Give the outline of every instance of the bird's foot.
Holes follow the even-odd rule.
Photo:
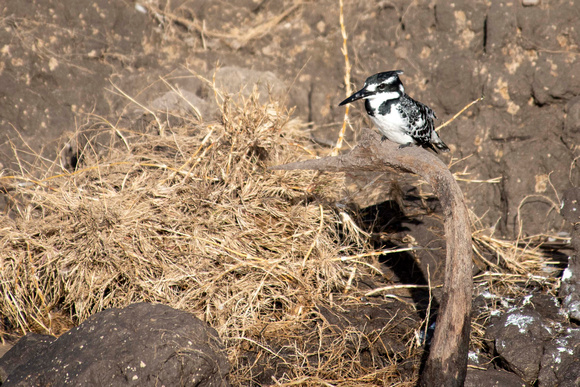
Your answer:
[[[383,135],[382,134],[381,141],[381,142],[385,142],[383,141],[387,140],[387,137]]]
[[[413,144],[410,142],[408,143],[399,145],[399,149],[402,149],[410,146]]]

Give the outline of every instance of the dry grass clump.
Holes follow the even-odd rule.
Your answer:
[[[560,270],[561,262],[555,261],[549,252],[550,249],[544,249],[544,245],[550,245],[549,241],[564,240],[556,235],[547,235],[521,236],[515,240],[503,239],[494,235],[493,230],[483,226],[477,217],[472,216],[473,230],[472,235],[474,256],[474,263],[484,272],[477,277],[491,285],[500,284],[512,289],[507,292],[513,295],[520,293],[530,284],[534,284],[553,290],[557,285],[557,275]],[[561,243],[561,247],[565,247],[566,243]]]
[[[359,383],[382,383],[395,375],[394,363],[367,370],[360,363],[361,343],[373,339],[355,332],[346,336],[328,329],[316,311],[317,304],[334,305],[333,299],[351,285],[354,274],[371,274],[368,261],[343,261],[338,257],[366,251],[356,229],[341,226],[341,215],[323,202],[333,202],[333,194],[341,185],[340,176],[303,172],[268,172],[266,167],[309,157],[298,124],[276,103],[260,105],[255,95],[238,103],[224,102],[221,122],[191,124],[166,130],[167,136],[141,134],[120,128],[97,130],[98,136],[108,135],[121,146],[99,146],[88,140],[83,151],[82,162],[74,173],[59,171],[57,162],[39,179],[27,174],[0,179],[12,199],[10,218],[4,215],[0,235],[0,309],[5,331],[34,331],[58,334],[103,309],[124,306],[137,301],[158,302],[192,312],[215,327],[226,344],[233,367],[232,383],[245,386],[264,377],[259,370],[270,367],[277,373],[280,382],[317,383],[322,380],[344,381],[362,377]]]

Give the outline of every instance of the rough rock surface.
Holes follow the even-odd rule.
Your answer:
[[[488,328],[487,334],[494,337],[494,344],[495,350],[499,356],[508,366],[513,371],[529,383],[536,379],[539,372],[540,363],[543,352],[544,341],[549,339],[549,332],[543,318],[537,312],[531,311],[524,313],[516,310],[510,313],[506,313],[492,326]]]
[[[24,336],[7,352],[9,354],[0,358],[0,382],[6,381],[7,377],[19,367],[27,364],[32,359],[42,354],[49,349],[51,345],[56,339],[56,337],[49,335],[42,335],[34,333],[29,333]]]
[[[580,321],[580,188],[572,188],[564,192],[562,199],[562,203],[561,214],[567,221],[571,223],[573,228],[571,237],[572,245],[574,249],[574,255],[569,257],[568,266],[563,273],[559,296],[562,300],[562,305],[572,320]]]
[[[525,387],[526,383],[515,374],[506,371],[498,370],[486,370],[468,369],[464,387]]]
[[[230,368],[216,332],[205,323],[188,313],[157,304],[138,303],[122,309],[109,309],[94,315],[79,326],[72,329],[57,339],[38,335],[27,335],[0,359],[0,374],[4,386],[121,386],[228,386],[227,376]]]
[[[559,335],[566,320],[564,315],[560,311],[560,306],[556,298],[550,296],[532,294],[521,299],[519,305],[492,319],[491,323],[486,332],[486,338],[490,339],[490,344],[502,363],[519,376],[527,383],[532,384],[538,377],[543,359],[546,355],[545,347],[551,343]]]
[[[541,369],[538,378],[538,385],[541,387],[548,387],[552,386],[569,387],[580,385],[580,328],[573,329],[567,328],[564,333],[546,344],[541,362]]]

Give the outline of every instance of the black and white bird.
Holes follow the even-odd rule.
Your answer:
[[[398,76],[404,71],[396,70],[378,73],[367,78],[363,88],[341,102],[339,106],[347,104],[360,99],[364,99],[366,111],[383,136],[383,140],[388,139],[399,144],[401,148],[414,144],[435,150],[449,151],[448,147],[440,138],[435,130],[433,120],[436,116],[432,109],[408,96],[405,92],[404,87]]]

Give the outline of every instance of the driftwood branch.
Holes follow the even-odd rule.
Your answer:
[[[287,164],[271,168],[278,170],[310,170],[344,172],[377,171],[393,171],[413,173],[420,176],[432,186],[442,205],[445,217],[445,231],[447,248],[443,292],[435,331],[428,358],[418,383],[422,386],[462,386],[466,375],[470,325],[470,317],[472,294],[472,253],[470,225],[467,208],[461,191],[456,181],[446,165],[433,154],[419,147],[408,147],[399,149],[398,145],[388,141],[382,141],[377,133],[367,130],[358,145],[348,154]]]

